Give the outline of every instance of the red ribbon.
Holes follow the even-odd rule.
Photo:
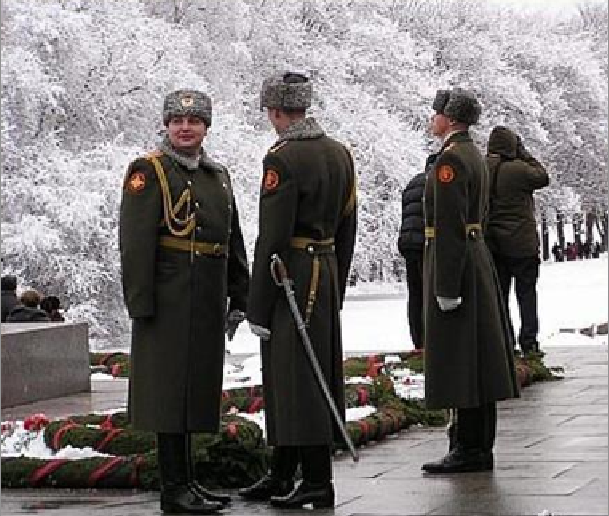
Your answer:
[[[367,422],[362,419],[357,421],[357,422],[360,427],[361,432],[362,430],[362,437],[366,439],[368,438],[368,434],[369,426]]]
[[[104,420],[100,425],[100,429],[105,430],[110,430],[114,429],[114,425],[112,419],[112,415],[108,414]]]
[[[29,481],[32,487],[36,487],[42,480],[54,472],[60,467],[68,461],[68,459],[51,459],[43,466],[35,470],[30,477]]]
[[[252,401],[247,411],[250,415],[257,412],[262,408],[263,404],[263,398],[261,397],[255,397]]]
[[[102,441],[98,443],[94,448],[98,451],[102,451],[108,443],[112,440],[118,435],[123,432],[123,429],[119,428],[115,428],[108,431],[108,432]]]
[[[363,406],[367,405],[369,398],[369,396],[367,390],[363,387],[359,386],[356,391],[358,396],[358,406]]]
[[[144,457],[138,454],[133,462],[133,469],[130,476],[130,483],[132,487],[138,487],[139,481],[139,470],[141,466],[145,461]]]
[[[71,429],[80,425],[77,424],[70,420],[67,420],[65,424],[58,429],[53,438],[52,447],[54,451],[58,451],[61,447],[60,442],[62,437],[66,433]]]
[[[103,463],[96,469],[91,473],[88,479],[87,483],[89,487],[93,487],[97,482],[113,469],[125,461],[125,457],[117,456]]]
[[[102,365],[107,366],[107,363],[111,358],[119,356],[123,354],[122,352],[110,352],[112,353],[107,353],[103,355],[99,358],[98,365]]]

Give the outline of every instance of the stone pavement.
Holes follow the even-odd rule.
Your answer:
[[[334,510],[314,511],[319,515],[354,516],[509,516],[536,516],[540,514],[558,516],[608,516],[608,409],[607,346],[549,348],[545,363],[565,366],[565,380],[538,384],[524,389],[522,399],[500,403],[495,471],[491,472],[441,476],[424,476],[420,469],[421,463],[441,457],[448,448],[444,429],[409,429],[382,442],[361,448],[361,461],[355,465],[347,455],[335,458],[334,464],[337,505]],[[110,516],[160,515],[157,493],[95,490],[14,490],[2,489],[1,515],[43,514],[47,516],[105,515]],[[66,399],[64,404],[37,403],[35,408],[52,416],[63,416],[67,410],[86,412],[125,402],[125,384],[121,382],[104,382],[113,385],[102,392],[93,392],[90,400]],[[236,499],[231,508],[222,513],[236,516],[287,514],[291,516],[310,515],[311,511],[277,511],[263,504],[244,503]],[[34,406],[3,410],[2,419],[31,414]]]

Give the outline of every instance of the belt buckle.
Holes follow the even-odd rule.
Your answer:
[[[215,243],[213,246],[213,251],[214,256],[219,256],[221,253],[221,246],[219,243]]]

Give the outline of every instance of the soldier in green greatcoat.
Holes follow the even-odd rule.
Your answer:
[[[426,403],[429,408],[455,408],[456,422],[452,433],[454,437],[449,454],[439,461],[423,464],[423,470],[429,473],[448,473],[493,469],[493,448],[496,430],[496,401],[518,396],[512,353],[512,340],[491,255],[485,243],[482,232],[483,219],[487,211],[489,190],[488,172],[484,158],[474,144],[468,128],[477,122],[481,111],[478,101],[471,93],[456,88],[454,91],[438,90],[433,106],[432,133],[444,142],[434,164],[428,175],[424,199],[426,244],[424,255],[424,294]]]
[[[210,159],[201,146],[212,119],[211,101],[207,95],[195,90],[177,90],[166,97],[163,109],[163,121],[167,129],[165,138],[156,150],[130,163],[124,182],[120,216],[120,250],[124,298],[130,316],[133,320],[128,412],[133,428],[158,433],[158,457],[161,487],[161,509],[167,513],[211,514],[224,507],[230,501],[228,496],[210,492],[197,483],[193,476],[190,436],[192,432],[217,433],[219,426],[226,330],[230,338],[245,315],[249,275],[243,239],[230,179],[226,168]]]
[[[280,138],[264,157],[259,212],[259,233],[256,245],[247,317],[253,331],[261,337],[262,369],[268,443],[274,447],[271,473],[240,493],[245,499],[271,501],[272,505],[284,508],[297,508],[310,503],[315,507],[331,507],[335,504],[332,480],[331,451],[336,429],[329,409],[314,376],[283,290],[274,283],[270,273],[271,255],[278,253],[286,265],[294,284],[295,296],[327,384],[343,418],[345,409],[340,316],[355,241],[356,217],[355,172],[350,153],[342,144],[327,136],[315,119],[305,115],[311,103],[312,87],[308,78],[302,74],[287,73],[264,80],[261,93],[261,108],[267,108],[267,115]],[[293,490],[294,476],[299,461],[302,465],[303,482]]]

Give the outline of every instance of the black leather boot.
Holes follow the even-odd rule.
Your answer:
[[[238,495],[247,500],[256,501],[267,501],[273,496],[284,496],[290,493],[293,489],[294,485],[292,480],[282,480],[270,475],[266,475],[251,486],[238,490]]]
[[[485,452],[479,449],[465,449],[457,445],[444,457],[438,461],[424,464],[422,468],[425,472],[433,474],[445,474],[467,472],[489,471],[493,469],[493,456],[491,452]]]
[[[181,433],[159,433],[157,437],[158,461],[161,489],[160,505],[163,512],[167,514],[188,514],[207,515],[216,513],[225,506],[220,503],[206,500],[194,492],[188,484],[188,466],[186,458],[186,446],[185,435]]]
[[[195,467],[194,460],[192,454],[192,439],[191,434],[187,433],[186,436],[186,455],[188,467],[189,479],[188,483],[192,491],[193,491],[202,498],[215,502],[219,502],[225,506],[231,503],[231,497],[226,494],[216,493],[207,489],[196,480]]]
[[[271,496],[270,501],[271,505],[278,508],[290,509],[301,508],[305,505],[311,504],[315,509],[324,508],[330,508],[334,507],[335,496],[333,486],[331,482],[319,484],[315,484],[308,481],[304,480],[299,486],[286,496]]]

